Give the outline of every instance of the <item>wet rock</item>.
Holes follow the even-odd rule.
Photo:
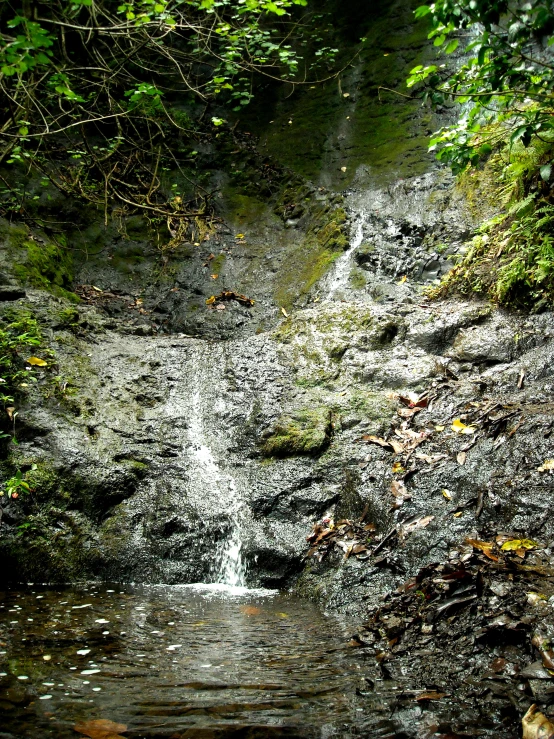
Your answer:
[[[0,287],[0,301],[13,301],[21,299],[26,297],[26,293],[25,289],[15,285],[2,284]]]

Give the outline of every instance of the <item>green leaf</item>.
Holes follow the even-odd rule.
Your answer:
[[[415,17],[417,18],[421,18],[427,15],[431,12],[431,8],[426,5],[422,5],[424,6],[419,6],[414,12]]]
[[[447,45],[445,49],[445,53],[447,54],[451,54],[452,53],[458,48],[459,44],[459,39],[452,39]]]

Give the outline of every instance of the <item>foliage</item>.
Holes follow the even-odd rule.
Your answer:
[[[439,131],[431,141],[431,149],[436,149],[438,158],[450,164],[455,173],[461,172],[470,163],[474,165],[493,151],[499,131],[488,127],[491,122],[504,122],[502,134],[513,144],[519,141],[528,146],[533,136],[543,137],[554,129],[552,112],[554,81],[551,47],[554,43],[554,14],[550,0],[438,0],[430,5],[423,5],[416,10],[416,17],[431,17],[432,27],[429,36],[435,46],[451,55],[461,43],[463,48],[462,62],[458,65],[417,65],[408,79],[408,86],[418,88],[422,97],[436,106],[452,102],[464,104],[463,114],[458,122]],[[552,171],[549,163],[543,166],[542,175],[545,180],[551,179]]]
[[[498,303],[520,306],[533,306],[536,310],[554,301],[554,206],[550,201],[551,190],[539,173],[552,156],[554,145],[548,141],[535,138],[526,148],[521,141],[513,145],[509,142],[500,142],[482,170],[464,172],[460,180],[461,189],[469,191],[479,190],[480,181],[488,192],[489,201],[501,206],[504,212],[484,222],[466,255],[444,279],[440,285],[429,292],[433,296],[441,296],[454,288],[464,293],[484,293]]]
[[[30,311],[22,311],[17,313],[6,313],[0,320],[0,403],[4,409],[13,404],[15,399],[30,382],[34,382],[33,372],[26,368],[26,359],[30,349],[40,346],[42,339],[41,332],[37,322]],[[10,417],[13,421],[15,409],[11,409]]]
[[[33,489],[27,480],[25,479],[26,475],[18,468],[16,472],[11,478],[7,479],[4,483],[5,492],[9,498],[18,498],[21,493],[30,493]],[[33,464],[30,471],[34,471],[37,469],[37,465]],[[4,491],[0,490],[0,496],[4,494]]]
[[[104,207],[106,222],[113,202],[124,212],[139,210],[151,218],[167,219],[169,230],[184,238],[196,229],[199,220],[209,220],[211,195],[191,182],[186,170],[195,166],[196,142],[221,127],[226,121],[218,115],[204,117],[209,104],[226,105],[237,112],[252,99],[255,75],[306,83],[300,76],[300,58],[293,47],[295,37],[305,26],[293,18],[294,6],[306,6],[307,0],[135,0],[37,0],[31,4],[28,0],[9,0],[0,6],[0,92],[0,162],[32,168],[63,192]],[[171,169],[179,169],[192,186],[187,198],[168,191],[162,176]],[[21,197],[8,183],[3,197],[8,209],[17,209]]]

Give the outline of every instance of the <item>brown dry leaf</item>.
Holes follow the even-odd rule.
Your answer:
[[[493,543],[485,542],[478,540],[466,538],[466,543],[469,544],[476,549],[482,551],[485,556],[495,562],[499,561],[498,557],[492,554],[491,549],[492,551]]]
[[[426,527],[435,517],[433,516],[426,516],[417,519],[404,525],[400,528],[399,533],[400,538],[404,538],[407,534],[412,532],[417,529]]]
[[[414,700],[418,701],[431,700],[439,700],[445,697],[446,695],[445,693],[441,693],[433,691],[422,693],[416,696]]]
[[[394,450],[394,447],[392,443],[381,438],[371,435],[365,435],[359,440],[367,441],[368,443],[372,443],[380,446],[384,448]]]
[[[213,280],[217,279],[219,275],[216,273],[210,275]]]
[[[114,736],[118,736],[123,732],[127,732],[127,725],[116,723],[110,720],[104,719],[95,719],[76,724],[73,728],[79,733],[94,739],[113,739]]]
[[[28,364],[35,366],[43,367],[47,366],[47,362],[39,357],[32,356],[25,360]]]
[[[460,465],[464,465],[466,461],[467,457],[467,453],[462,451],[457,454],[457,460]]]
[[[403,482],[399,480],[393,480],[391,484],[391,491],[393,496],[399,500],[400,503],[406,500],[410,500],[412,496],[407,490]]]
[[[523,739],[554,739],[554,726],[545,715],[538,711],[536,704],[533,704],[522,719]]]
[[[248,616],[258,615],[261,613],[261,609],[257,607],[253,606],[245,605],[240,607],[241,612]]]
[[[15,409],[16,408],[11,406],[6,408],[6,412],[10,420],[13,420],[14,416]]]
[[[410,392],[405,395],[399,395],[398,399],[407,406],[412,409],[417,408],[422,409],[427,407],[429,402],[428,398],[423,396],[419,396],[415,393]]]

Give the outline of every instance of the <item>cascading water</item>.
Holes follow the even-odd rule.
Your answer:
[[[191,473],[195,486],[203,489],[206,496],[216,496],[220,506],[224,506],[231,525],[228,536],[218,544],[211,571],[214,582],[235,587],[245,587],[246,565],[242,555],[243,539],[240,521],[240,516],[243,505],[234,478],[227,473],[222,471],[209,445],[203,422],[204,411],[197,373],[193,371],[192,380],[194,388],[191,397],[190,417],[188,425],[188,439],[193,459]]]
[[[349,247],[337,260],[328,276],[324,279],[323,288],[326,292],[325,299],[329,301],[342,298],[342,291],[348,287],[348,283],[352,266],[352,257],[355,251],[359,248],[363,241],[364,235],[364,230],[367,220],[367,215],[363,212],[357,221],[352,239]]]

